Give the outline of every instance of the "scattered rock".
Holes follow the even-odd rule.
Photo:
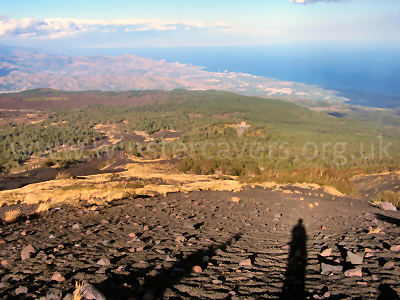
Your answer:
[[[294,271],[300,266],[302,252],[294,247],[297,232],[293,232],[298,216],[308,209],[308,202],[316,198],[311,196],[305,201],[298,201],[299,195],[292,195],[290,199],[281,198],[281,192],[256,189],[257,200],[253,200],[249,190],[236,194],[244,199],[236,203],[230,202],[231,192],[218,193],[213,191],[189,193],[118,202],[100,210],[97,215],[66,207],[73,211],[70,217],[51,211],[41,220],[32,219],[30,224],[7,225],[0,228],[0,233],[5,245],[1,245],[0,266],[4,274],[0,281],[0,289],[4,295],[0,298],[31,298],[47,300],[54,293],[48,294],[51,287],[63,288],[63,295],[58,299],[74,300],[69,290],[75,281],[88,280],[93,284],[103,282],[106,298],[127,299],[156,298],[162,291],[154,280],[174,280],[186,277],[175,285],[187,289],[187,298],[202,298],[224,299],[231,294],[234,300],[246,295],[247,300],[272,294],[273,290],[281,290],[282,278],[288,278],[296,286],[298,282],[296,274],[284,274],[293,261]],[[376,215],[377,209],[368,206],[362,201],[345,197],[341,206],[328,199],[318,199],[322,206],[314,206],[322,214],[309,214],[304,219],[309,257],[307,264],[313,282],[309,299],[326,299],[352,288],[351,295],[369,295],[376,298],[378,286],[384,282],[394,285],[398,281],[400,246],[399,229],[396,224],[385,222]],[[32,250],[36,254],[26,250],[28,261],[18,259],[25,246],[30,243],[39,249]],[[381,227],[385,234],[368,234],[368,227],[377,225]],[[28,288],[27,294],[15,296],[15,289],[23,285]],[[37,283],[29,279],[32,273],[45,285],[36,292]],[[339,243],[345,247],[344,261],[334,246]],[[268,276],[268,272],[275,273],[267,280],[254,282],[254,276]],[[137,280],[121,281],[137,269]],[[84,230],[71,230],[74,223],[83,224]],[[178,292],[174,288],[165,298],[174,298]],[[370,211],[370,218],[365,218],[362,211]],[[254,261],[251,253],[261,253]],[[135,207],[134,202],[144,203],[142,207]],[[251,223],[252,228],[247,231],[245,226]],[[100,223],[102,218],[107,218],[109,222]],[[167,206],[160,205],[163,200],[168,202]],[[123,216],[128,213],[132,216],[128,219]],[[26,237],[21,234],[22,230],[26,231]],[[272,222],[273,217],[281,222]],[[186,276],[189,270],[193,276]]]
[[[38,251],[33,247],[33,246],[29,244],[28,246],[24,247],[22,251],[21,252],[21,259],[24,260],[28,259],[29,258]]]
[[[367,282],[363,281],[358,281],[357,284],[359,285],[366,286],[369,284]]]
[[[193,272],[197,273],[201,273],[202,272],[202,268],[199,266],[197,265],[193,267],[192,270]]]
[[[350,262],[355,265],[358,265],[363,264],[363,256],[354,253],[350,251],[347,251],[346,262]]]
[[[106,258],[104,258],[100,259],[97,263],[98,265],[105,266],[109,266],[110,264],[110,260]]]
[[[136,247],[135,250],[135,252],[140,252],[144,250],[144,247]]]
[[[60,300],[61,298],[62,292],[60,290],[56,289],[51,289],[49,293],[47,294],[45,299],[48,300]]]
[[[53,282],[53,280],[59,282],[61,282],[65,280],[65,279],[60,273],[56,272],[57,273],[54,273],[51,279]]]
[[[328,248],[324,250],[319,254],[323,257],[326,257],[331,255],[332,253],[332,248]]]
[[[341,272],[343,268],[342,266],[338,265],[333,265],[325,263],[321,263],[320,268],[321,266],[321,274],[325,275],[330,273]]]
[[[384,269],[388,269],[389,270],[394,268],[395,266],[394,262],[388,262],[386,263],[385,263],[383,267]]]
[[[186,241],[186,238],[183,236],[179,236],[174,240],[177,242],[182,242]]]
[[[93,286],[90,284],[87,283],[85,284],[74,291],[74,296],[78,294],[80,294],[83,299],[94,300],[106,300],[106,297]]]
[[[312,297],[317,300],[320,300],[328,298],[331,296],[331,293],[328,291],[326,292],[321,296],[320,296],[317,294],[316,294]]]
[[[174,258],[171,258],[168,254],[165,260],[167,262],[173,262],[178,261]]]
[[[390,247],[390,251],[394,251],[399,252],[400,250],[400,245],[394,245]]]
[[[274,214],[273,219],[273,221],[277,222],[281,220],[279,219],[283,216],[281,215],[283,214],[278,213]]]
[[[19,286],[15,291],[15,294],[18,295],[22,294],[26,294],[28,291],[27,287],[23,286]]]
[[[239,264],[239,266],[252,266],[251,260],[249,259],[244,259],[246,260],[242,260]]]
[[[325,298],[329,298],[331,295],[332,294],[328,291],[324,293],[322,297]]]
[[[82,230],[83,228],[83,226],[81,224],[77,223],[73,225],[72,228],[74,230]]]
[[[216,279],[211,281],[213,282],[211,283],[216,284],[222,284],[223,282],[223,281]]]
[[[362,277],[362,270],[361,268],[358,268],[354,269],[350,269],[344,272],[344,274],[346,277],[350,277],[357,276]]]
[[[184,224],[184,228],[191,229],[195,229],[194,225],[190,222],[189,221],[185,221]]]
[[[396,211],[397,209],[394,205],[389,202],[384,202],[380,203],[380,208],[384,210]]]

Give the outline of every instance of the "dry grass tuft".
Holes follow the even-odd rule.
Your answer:
[[[84,284],[83,282],[76,281],[75,283],[75,287],[76,289],[80,289]]]
[[[73,300],[80,300],[82,299],[82,295],[80,291],[79,290],[83,285],[84,284],[78,281],[76,282],[75,283],[75,290],[73,296]]]
[[[37,213],[39,213],[47,211],[51,208],[51,204],[49,203],[41,203],[36,210]]]
[[[5,213],[5,221],[6,221],[10,223],[16,221],[21,215],[21,211],[18,209],[14,210],[11,210]]]
[[[74,292],[73,299],[74,300],[81,300],[82,298],[82,296],[80,292],[76,292],[75,294]]]
[[[59,180],[62,179],[67,179],[72,177],[73,176],[69,173],[65,172],[60,172],[56,175],[55,179]]]
[[[380,231],[382,230],[378,227],[369,227],[369,231],[368,234],[374,234],[382,232]]]
[[[324,192],[330,194],[334,196],[338,196],[341,197],[346,195],[340,192],[336,189],[333,187],[328,186],[324,186]]]

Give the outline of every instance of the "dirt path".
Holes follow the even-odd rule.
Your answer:
[[[204,191],[185,193],[172,193],[165,196],[114,201],[93,211],[64,206],[13,224],[3,225],[0,232],[0,299],[39,299],[51,295],[61,295],[61,300],[68,293],[72,293],[75,281],[85,280],[94,285],[110,299],[172,299],[307,299],[393,299],[400,291],[400,252],[391,246],[400,245],[399,230],[400,217],[398,212],[386,212],[373,207],[364,201],[346,197],[337,197],[324,193],[323,189],[312,190],[289,186],[290,193],[257,187],[245,189],[237,193],[229,192]],[[364,258],[361,266],[344,260],[349,250]],[[21,251],[29,244],[36,248],[29,259],[21,260]],[[321,275],[321,264],[343,269]],[[57,272],[65,279],[60,282],[51,279]],[[321,251],[331,248],[330,256],[320,257]],[[16,295],[17,288],[27,287],[27,293]]]

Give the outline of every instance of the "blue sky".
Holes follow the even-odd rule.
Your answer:
[[[279,43],[311,42],[372,43],[400,43],[400,0],[253,0],[241,1],[233,0],[212,1],[204,0],[174,0],[162,1],[158,0],[136,1],[132,0],[108,1],[99,0],[81,1],[71,0],[67,1],[41,0],[0,0],[0,43],[19,46],[38,47],[55,50],[70,48],[157,47],[264,45]]]

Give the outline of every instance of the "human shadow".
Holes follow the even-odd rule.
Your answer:
[[[158,268],[155,266],[156,261],[148,260],[149,266],[142,268],[129,268],[125,269],[130,273],[125,275],[109,274],[107,279],[98,285],[99,289],[107,298],[110,297],[114,299],[127,299],[127,297],[134,299],[163,299],[167,290],[171,290],[175,294],[180,296],[170,299],[177,299],[193,297],[184,291],[177,290],[176,286],[181,280],[189,276],[193,271],[193,266],[199,266],[204,271],[207,267],[209,262],[216,253],[217,249],[225,250],[234,242],[240,240],[241,234],[236,234],[224,242],[215,244],[206,248],[201,248],[186,257],[177,258],[175,262],[173,262],[171,266]]]
[[[392,224],[396,224],[394,225],[400,226],[400,219],[388,216],[382,215],[384,214],[377,213],[375,214],[378,220],[386,222]]]
[[[395,290],[392,289],[389,284],[380,284],[378,288],[378,289],[380,292],[379,296],[378,296],[377,300],[400,300],[400,297]]]
[[[306,269],[307,259],[307,249],[306,245],[307,237],[306,230],[303,224],[303,220],[299,218],[297,225],[293,228],[292,233],[292,239],[290,243],[290,249],[287,266],[287,269],[284,276],[284,283],[281,294],[279,299],[295,299],[297,300],[306,299],[305,282]]]

